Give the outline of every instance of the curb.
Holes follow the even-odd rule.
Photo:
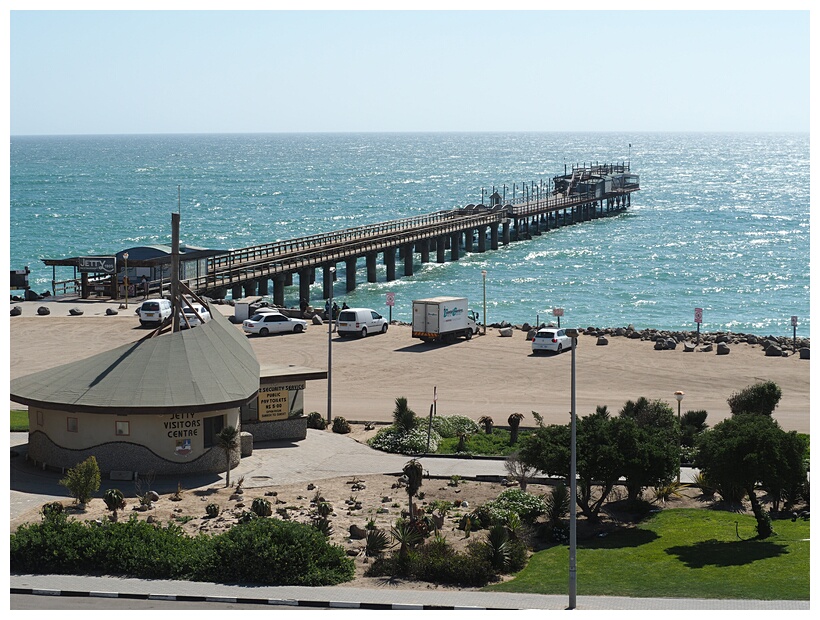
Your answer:
[[[305,607],[321,607],[339,609],[404,610],[506,610],[510,608],[416,604],[350,602],[342,601],[250,598],[221,596],[174,595],[152,594],[120,593],[114,592],[59,590],[32,588],[20,588],[10,587],[10,594],[25,595],[56,596],[150,600],[159,600],[183,602],[210,602]]]

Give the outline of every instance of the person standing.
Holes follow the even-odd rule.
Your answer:
[[[146,275],[142,275],[141,282],[143,290],[144,295],[143,300],[147,299],[149,295],[149,281]]]
[[[306,299],[302,298],[300,301],[300,308],[303,318],[308,308],[308,303]]]

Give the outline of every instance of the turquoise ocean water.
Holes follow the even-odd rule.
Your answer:
[[[694,307],[703,307],[703,330],[792,335],[790,316],[799,316],[798,335],[809,336],[810,157],[809,134],[589,133],[287,134],[12,137],[10,145],[10,270],[29,266],[34,290],[49,291],[52,272],[40,259],[111,253],[141,244],[170,243],[170,213],[180,208],[182,243],[210,248],[234,248],[480,203],[483,190],[517,187],[564,173],[564,164],[630,162],[642,185],[625,214],[568,227],[480,254],[466,254],[457,262],[417,264],[415,276],[386,283],[382,265],[376,283],[368,284],[361,268],[356,291],[347,294],[340,276],[333,293],[351,306],[368,306],[387,312],[385,293],[396,293],[392,318],[409,321],[413,298],[445,294],[467,296],[480,312],[485,288],[481,273],[485,269],[488,322],[544,320],[553,307],[565,308],[563,324],[580,326],[694,329]],[[288,306],[298,304],[298,284],[285,290]],[[313,304],[321,304],[321,277],[311,292]],[[58,270],[57,279],[72,277],[68,269]]]

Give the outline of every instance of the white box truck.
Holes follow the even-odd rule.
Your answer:
[[[461,297],[436,297],[427,299],[413,300],[412,336],[428,342],[441,341],[451,342],[462,336],[469,340],[473,335],[478,333],[477,316],[473,311],[468,309],[468,299]]]

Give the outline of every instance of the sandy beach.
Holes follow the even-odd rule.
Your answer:
[[[428,345],[412,338],[409,325],[391,325],[388,332],[363,339],[332,336],[332,415],[352,420],[391,421],[395,398],[405,396],[411,408],[420,416],[429,415],[435,388],[437,415],[491,416],[496,425],[506,425],[509,414],[524,413],[523,427],[535,425],[531,411],[537,411],[547,423],[566,423],[570,416],[571,354],[533,356],[524,331],[515,330],[512,337],[501,337],[497,329],[489,327],[486,335],[448,345]],[[810,432],[810,362],[795,355],[767,358],[759,345],[733,344],[729,355],[677,349],[656,351],[651,342],[610,336],[608,345],[598,346],[594,336],[581,335],[576,353],[577,409],[579,417],[592,412],[601,404],[616,413],[628,399],[664,399],[678,410],[673,394],[677,389],[686,392],[680,411],[706,409],[711,426],[730,415],[726,400],[734,392],[759,381],[772,380],[781,387],[783,396],[774,415],[784,429]],[[149,331],[140,327],[133,309],[138,300],[112,317],[105,314],[107,308],[117,309],[120,303],[83,300],[12,302],[23,309],[22,315],[10,318],[10,379],[62,365],[141,338]],[[311,325],[305,333],[249,338],[260,364],[295,365],[326,370],[328,359],[328,326]],[[327,381],[309,381],[305,393],[305,411],[327,412]],[[215,305],[224,315],[234,314],[231,305]],[[37,316],[39,306],[50,307],[51,315]],[[69,316],[69,308],[82,308],[83,316]]]

